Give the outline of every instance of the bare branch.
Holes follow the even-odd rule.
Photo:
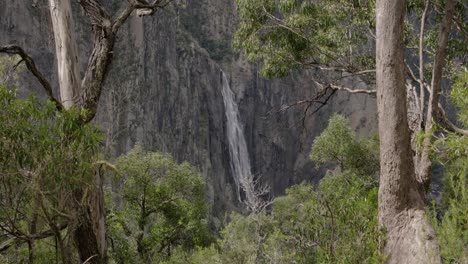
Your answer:
[[[446,63],[446,53],[448,45],[448,40],[452,22],[452,18],[456,0],[447,0],[445,3],[444,12],[444,16],[440,25],[438,37],[438,42],[433,65],[431,85],[431,91],[429,99],[428,108],[426,116],[425,133],[421,155],[419,163],[418,182],[425,187],[430,180],[431,169],[432,163],[429,156],[433,139],[432,135],[433,131],[433,119],[437,118],[439,98],[441,89],[443,69]]]
[[[77,107],[88,110],[88,114],[82,121],[87,124],[94,118],[105,80],[109,71],[109,66],[112,62],[113,58],[113,52],[117,33],[122,24],[128,19],[134,10],[151,9],[150,14],[154,14],[159,9],[168,5],[173,0],[156,0],[150,4],[142,0],[129,0],[126,8],[118,14],[115,20],[111,22],[111,19],[97,0],[79,0],[79,2],[94,25],[93,29],[94,33],[94,45],[83,80],[81,84],[81,92],[75,102]]]
[[[455,16],[452,16],[452,19],[456,26],[458,30],[464,37],[468,39],[468,29],[466,27],[466,22],[461,21],[461,19]]]
[[[409,77],[415,82],[420,83],[420,79],[416,76],[414,72],[411,68],[410,65],[405,62],[406,70],[408,71],[406,71]],[[431,93],[431,88],[428,83],[424,81],[423,84],[425,91],[427,91],[430,95]]]
[[[9,45],[0,47],[0,53],[13,54],[19,55],[26,65],[29,71],[33,74],[43,87],[49,98],[56,106],[58,110],[62,110],[63,106],[60,101],[55,98],[53,94],[51,85],[47,80],[40,72],[37,68],[35,63],[33,59],[20,47],[15,45]]]
[[[295,102],[291,104],[287,105],[283,105],[278,112],[283,112],[293,107],[301,105],[307,105],[306,111],[302,120],[304,121],[306,115],[311,105],[316,103],[321,105],[310,114],[314,114],[326,105],[333,95],[338,91],[344,91],[353,94],[359,94],[376,95],[376,90],[356,89],[332,84],[324,85],[315,81],[314,81],[321,89],[315,96],[311,98]]]
[[[419,101],[420,108],[419,106],[420,114],[419,120],[420,124],[419,127],[421,127],[424,122],[425,99],[424,82],[424,39],[426,16],[430,5],[430,1],[426,0],[425,3],[425,7],[422,15],[421,22],[420,30],[419,49],[419,73],[420,95],[420,103]]]
[[[113,22],[112,25],[112,32],[115,34],[126,20],[128,19],[135,9],[135,8],[132,4],[128,4],[119,14]]]
[[[99,27],[104,28],[108,27],[111,23],[111,19],[100,3],[95,0],[78,0],[78,1],[84,10],[86,14],[90,19],[92,24]]]
[[[338,91],[345,91],[349,93],[356,94],[363,94],[376,95],[376,90],[358,89],[354,89],[342,86],[334,85],[331,84],[330,87],[331,88]]]
[[[112,32],[116,33],[123,23],[129,18],[132,13],[136,10],[139,16],[148,16],[152,15],[159,9],[166,7],[169,3],[174,0],[157,0],[150,4],[148,2],[141,0],[128,0],[129,3],[126,6],[116,17],[112,24]]]
[[[2,252],[10,248],[15,242],[22,241],[24,242],[28,240],[39,240],[47,238],[55,235],[53,231],[51,230],[48,230],[35,234],[28,235],[25,239],[21,239],[17,237],[13,237],[0,244],[0,252]],[[58,226],[58,228],[60,231],[66,228],[68,226],[66,223]]]
[[[158,9],[163,8],[169,4],[172,0],[154,0],[151,4],[143,0],[129,0],[137,11],[137,15],[140,16],[150,16],[154,14]]]
[[[438,105],[438,109],[437,120],[439,125],[440,125],[448,131],[451,132],[464,136],[468,136],[468,130],[464,129],[461,128],[457,126],[452,122],[451,122],[447,116],[446,112],[440,103]]]

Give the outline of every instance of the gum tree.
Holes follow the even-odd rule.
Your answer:
[[[447,130],[462,134],[468,134],[466,130],[459,128],[449,120],[440,104],[440,96],[443,81],[450,83],[451,73],[458,70],[466,57],[466,45],[459,44],[467,40],[466,7],[461,1],[451,0],[443,1],[371,1],[353,1],[347,0],[317,1],[237,0],[240,16],[240,27],[236,35],[235,45],[243,50],[249,59],[262,62],[262,73],[267,76],[283,76],[296,69],[313,69],[321,72],[322,80],[310,80],[311,86],[318,90],[315,97],[306,99],[292,105],[305,105],[309,110],[314,102],[328,100],[336,92],[362,93],[376,95],[379,112],[381,167],[379,199],[379,223],[387,229],[389,238],[386,249],[390,262],[424,263],[441,261],[432,227],[426,220],[424,211],[425,193],[430,182],[432,163],[430,159],[431,145],[434,140],[434,122]],[[355,89],[346,85],[343,80],[349,78],[359,78],[369,84],[370,89]],[[375,82],[377,90],[371,89]]]
[[[135,0],[123,1],[122,6],[116,15],[110,15],[99,0],[77,0],[89,20],[93,35],[93,48],[83,75],[79,72],[79,62],[80,54],[77,48],[77,40],[74,34],[74,27],[73,14],[70,0],[49,0],[49,5],[55,40],[60,94],[60,99],[54,95],[52,87],[47,79],[41,73],[32,59],[23,48],[15,45],[0,46],[0,52],[19,55],[29,70],[37,79],[45,91],[50,100],[54,103],[58,111],[67,111],[72,108],[78,109],[82,113],[76,121],[78,125],[84,125],[90,122],[95,116],[101,92],[112,62],[117,33],[121,27],[133,13],[143,16],[153,15],[157,11],[169,4],[172,0],[153,0],[149,2],[142,0]],[[76,201],[86,200],[89,202],[77,204],[74,208],[78,213],[73,234],[75,244],[77,248],[80,262],[95,263],[106,263],[106,248],[103,195],[102,190],[102,178],[96,174],[93,186],[84,186],[73,193]]]

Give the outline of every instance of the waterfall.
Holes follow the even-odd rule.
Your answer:
[[[222,93],[227,121],[227,137],[229,145],[230,157],[230,162],[234,180],[237,188],[237,192],[239,201],[244,202],[251,210],[258,200],[255,191],[255,186],[256,184],[251,169],[249,155],[242,125],[239,120],[239,109],[234,99],[234,95],[230,87],[229,82],[224,72],[222,72]],[[243,201],[241,197],[241,190],[245,195],[245,200]]]

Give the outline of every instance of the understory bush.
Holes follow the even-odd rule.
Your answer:
[[[230,214],[226,228],[221,231],[220,238],[210,247],[197,249],[191,252],[176,252],[167,263],[378,263],[383,261],[382,249],[385,235],[379,228],[377,222],[377,196],[378,188],[375,176],[378,170],[378,154],[376,140],[358,139],[351,130],[343,117],[335,114],[330,121],[328,128],[314,142],[310,158],[320,164],[328,162],[337,164],[341,170],[329,171],[317,187],[306,183],[291,187],[286,191],[286,195],[274,199],[271,210],[246,215]]]

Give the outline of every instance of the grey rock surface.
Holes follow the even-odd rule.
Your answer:
[[[132,17],[121,30],[111,71],[108,77],[95,122],[101,126],[106,136],[105,149],[109,157],[115,157],[129,150],[136,144],[141,144],[147,149],[171,153],[179,161],[186,160],[197,166],[206,178],[209,186],[207,194],[213,206],[214,215],[222,217],[225,211],[240,209],[232,176],[226,132],[226,120],[221,90],[221,69],[227,74],[238,103],[254,175],[261,176],[264,183],[270,185],[272,196],[281,195],[288,186],[304,181],[317,182],[323,175],[323,169],[316,169],[308,157],[313,140],[326,126],[328,118],[333,112],[339,112],[350,118],[351,124],[361,136],[374,132],[377,123],[375,99],[366,95],[352,95],[339,93],[333,100],[316,114],[304,117],[305,106],[299,106],[280,113],[281,107],[312,96],[317,91],[312,79],[325,77],[317,72],[297,72],[286,78],[267,80],[257,74],[258,65],[249,62],[230,47],[230,42],[237,23],[236,8],[233,0],[188,0],[177,8],[171,7],[151,17],[144,18]],[[41,70],[56,85],[56,72],[53,37],[46,0],[0,1],[0,45],[12,43],[19,44],[32,54]],[[76,29],[80,37],[79,44],[83,68],[91,48],[89,24],[78,6],[74,3]],[[24,84],[31,91],[44,94],[33,79],[25,73]],[[355,80],[348,80],[348,84],[363,86]],[[117,9],[113,1],[109,1],[108,8]]]

